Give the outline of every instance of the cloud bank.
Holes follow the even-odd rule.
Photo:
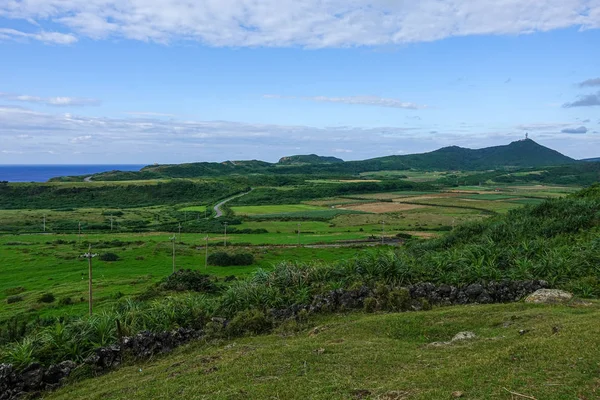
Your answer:
[[[600,91],[595,94],[581,95],[573,102],[563,104],[563,108],[583,107],[594,106],[600,106]]]
[[[600,78],[596,78],[592,79],[589,79],[579,83],[579,86],[582,87],[589,87],[600,86]]]
[[[3,39],[25,37],[57,43],[73,43],[79,36],[95,39],[118,38],[165,43],[182,40],[190,40],[213,46],[257,46],[280,47],[298,46],[312,48],[391,45],[433,41],[450,37],[476,35],[517,35],[573,27],[584,29],[600,29],[600,2],[596,0],[548,0],[526,1],[504,0],[431,0],[409,1],[374,0],[142,0],[5,0],[0,3],[0,17],[51,24],[68,33],[48,32],[27,33],[18,31],[3,32]]]
[[[320,127],[247,123],[224,121],[200,121],[148,116],[124,118],[113,118],[80,116],[69,113],[46,113],[19,107],[0,105],[0,137],[3,152],[0,163],[140,163],[175,163],[201,161],[221,161],[231,159],[256,159],[274,161],[283,156],[294,154],[345,154],[344,158],[363,159],[393,154],[419,153],[453,145],[475,148],[504,144],[522,137],[520,130],[513,128],[502,131],[487,131],[477,128],[467,130],[461,126],[432,130],[430,126],[374,127],[362,128],[347,126]],[[574,135],[560,130],[577,129],[573,124],[556,129],[556,124],[524,124],[522,127],[538,126],[531,138],[576,158],[596,157],[595,150],[600,147],[600,135]]]
[[[57,107],[78,106],[96,106],[101,104],[100,100],[95,99],[71,97],[43,97],[27,95],[19,95],[17,94],[0,92],[0,99],[11,101],[34,103]]]
[[[562,133],[571,134],[584,134],[588,132],[588,129],[584,126],[579,126],[581,127],[573,128],[566,128],[561,130]]]

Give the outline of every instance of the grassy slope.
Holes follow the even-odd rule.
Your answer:
[[[592,307],[538,306],[519,304],[441,308],[428,312],[371,315],[357,314],[321,317],[294,336],[277,334],[204,344],[196,343],[179,349],[165,357],[126,367],[98,378],[86,380],[64,388],[46,397],[52,399],[157,399],[187,398],[194,399],[327,399],[371,398],[390,399],[450,399],[452,391],[463,391],[465,399],[514,399],[504,388],[540,399],[597,399],[600,393],[599,363],[600,339],[597,322],[600,316],[600,303],[594,302]],[[458,331],[472,330],[480,337],[476,340],[442,347],[427,346],[429,342],[450,340]],[[318,336],[308,334],[314,326],[326,327]],[[521,329],[531,330],[526,335],[518,335]],[[558,327],[559,333],[553,333],[553,327]],[[361,390],[365,397],[356,396]]]

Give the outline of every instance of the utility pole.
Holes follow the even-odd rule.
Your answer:
[[[181,240],[181,224],[180,222],[178,227],[179,231],[179,240]]]
[[[385,227],[385,221],[382,221],[382,229],[381,244],[384,245],[384,241]]]
[[[88,281],[89,291],[89,315],[92,316],[93,310],[93,301],[92,282],[93,278],[92,273],[92,258],[97,256],[97,254],[92,254],[91,249],[91,243],[89,246],[88,252],[81,256],[81,257],[89,259],[88,260],[88,271],[89,277]]]
[[[79,222],[78,225],[78,241],[81,242],[81,222]]]
[[[113,230],[113,215],[110,216],[111,226],[111,233]]]
[[[46,214],[44,214],[43,219],[43,231],[46,232]]]
[[[226,247],[227,241],[227,226],[228,222],[224,222],[224,247]]]
[[[176,266],[175,259],[175,245],[176,237],[175,235],[169,239],[172,241],[172,261],[173,273],[175,273]]]
[[[299,222],[297,225],[297,244],[299,248],[300,246],[300,229],[301,225]]]
[[[208,266],[208,238],[209,240],[208,231],[207,234],[205,238],[205,268],[209,267]]]

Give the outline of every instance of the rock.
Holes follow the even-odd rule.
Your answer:
[[[460,341],[469,340],[475,339],[477,337],[476,334],[470,331],[464,331],[456,334],[451,341],[452,342]]]
[[[463,397],[464,393],[461,391],[456,391],[452,392],[452,397],[456,398],[460,398]]]
[[[484,289],[482,285],[478,284],[472,284],[468,286],[467,286],[465,290],[465,293],[471,298],[475,298],[479,296],[483,291]]]
[[[571,293],[564,291],[556,289],[539,289],[533,293],[528,296],[525,300],[526,303],[539,304],[564,304],[572,300],[573,296]]]

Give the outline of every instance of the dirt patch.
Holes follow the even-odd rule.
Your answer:
[[[410,210],[424,207],[425,206],[418,205],[398,203],[384,202],[375,202],[377,203],[372,203],[353,205],[341,207],[337,208],[341,209],[367,212],[372,213],[386,213],[406,211]]]
[[[405,233],[407,233],[413,236],[419,237],[420,238],[429,239],[434,238],[439,236],[439,233],[435,232],[412,231],[405,231]]]
[[[460,193],[440,193],[438,194],[434,194],[421,196],[417,196],[402,198],[397,198],[392,201],[396,202],[418,202],[423,200],[427,200],[443,198],[454,198],[459,197]]]

